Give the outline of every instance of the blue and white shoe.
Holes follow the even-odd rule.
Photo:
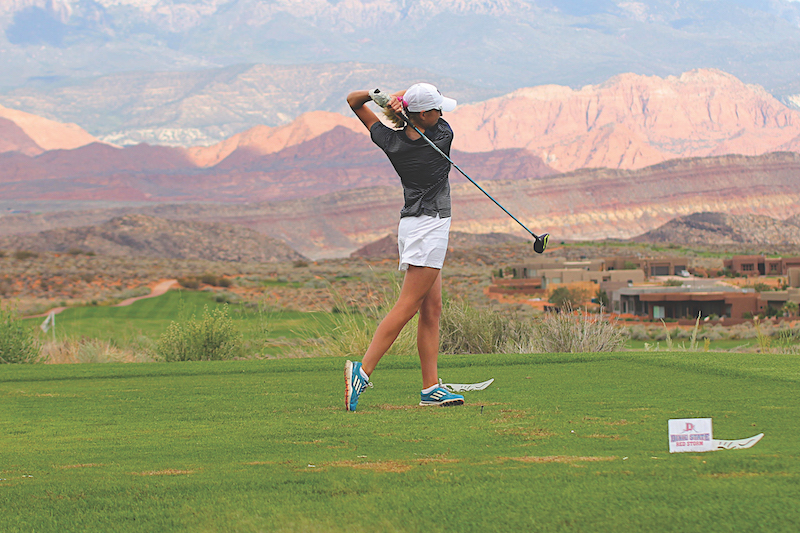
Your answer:
[[[421,392],[421,397],[420,406],[436,405],[441,406],[455,406],[464,404],[464,396],[449,392],[447,389],[443,387],[440,380],[439,386],[432,391],[426,394],[426,393]]]
[[[372,383],[364,379],[361,373],[362,362],[352,362],[347,360],[345,366],[345,403],[347,411],[356,411],[358,400],[361,393],[368,387],[373,387]]]

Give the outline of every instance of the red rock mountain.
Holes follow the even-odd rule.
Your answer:
[[[43,150],[72,149],[99,141],[76,124],[65,124],[20,111],[0,106],[0,118],[12,121],[37,145]],[[0,139],[4,134],[0,129]],[[0,152],[5,151],[0,148]]]
[[[510,149],[545,170],[526,169],[524,177],[595,167],[637,169],[674,158],[716,156],[730,153],[754,155],[780,150],[800,151],[800,113],[784,106],[759,86],[745,84],[725,72],[705,69],[665,78],[627,74],[578,90],[557,86],[533,87],[477,104],[463,105],[447,117],[456,131],[454,150],[478,154]],[[354,117],[322,112],[308,113],[282,128],[256,127],[211,147],[173,148],[141,146],[118,149],[91,144],[96,140],[75,125],[57,123],[32,115],[0,107],[0,117],[13,122],[18,130],[6,122],[0,123],[0,151],[21,153],[32,159],[13,158],[0,167],[0,183],[15,183],[11,198],[42,199],[58,194],[59,198],[133,200],[215,200],[228,201],[285,199],[345,188],[390,183],[392,174],[381,154],[368,142],[368,132]],[[462,165],[482,179],[509,179],[509,173],[495,175],[469,168],[460,153]],[[48,186],[31,180],[47,176]],[[56,149],[62,152],[37,156],[39,152]]]
[[[387,158],[365,135],[337,125],[331,130],[300,144],[292,145],[277,152],[265,153],[256,146],[244,145],[237,148],[214,167],[198,168],[184,149],[143,145],[121,148],[95,143],[72,150],[53,150],[34,157],[12,152],[0,154],[0,198],[23,200],[49,200],[180,201],[213,201],[250,202],[310,197],[352,188],[397,185],[399,181]],[[517,149],[475,154],[452,154],[479,179],[517,179],[526,177],[552,175],[554,171],[529,152]]]
[[[665,78],[627,74],[614,77],[604,83],[575,90],[560,86],[543,86],[525,89],[474,105],[461,106],[451,116],[451,124],[458,133],[453,147],[472,152],[508,148],[524,148],[539,156],[550,166],[560,171],[599,167],[627,169],[641,168],[673,158],[702,157],[730,154],[755,155],[781,150],[800,150],[800,113],[785,106],[759,86],[745,84],[731,75],[712,69],[700,69]]]
[[[13,152],[17,152],[29,156],[33,156],[43,153],[42,148],[35,143],[17,124],[10,120],[4,118],[0,118],[0,153]]]

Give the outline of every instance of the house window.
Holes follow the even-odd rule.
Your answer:
[[[776,263],[772,263],[771,265],[770,263],[770,272],[777,272],[778,270],[778,266],[780,266]]]
[[[754,264],[742,264],[741,266],[741,270],[744,272],[750,271],[750,272],[754,271]]]
[[[653,308],[653,318],[656,319],[661,319],[665,318],[665,306],[654,305]]]

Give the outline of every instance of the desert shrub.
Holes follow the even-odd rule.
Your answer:
[[[10,304],[6,305],[0,304],[0,363],[34,363],[40,361],[40,347],[31,328],[23,325],[15,307]]]
[[[674,339],[687,339],[691,337],[692,331],[685,329],[681,327],[677,327],[671,330],[671,334]]]
[[[38,257],[38,254],[34,252],[25,250],[21,250],[14,253],[14,258],[18,260],[25,260]]]
[[[210,273],[207,273],[200,276],[199,281],[205,284],[218,287],[229,287],[233,284],[230,279]]]
[[[306,288],[319,289],[325,288],[329,286],[329,282],[323,279],[314,279],[304,282],[302,287]]]
[[[176,279],[180,285],[185,288],[190,289],[198,289],[200,286],[200,282],[197,278],[191,277],[180,277]]]
[[[4,278],[0,278],[0,296],[9,296],[12,291],[12,280],[7,276],[2,277]]]
[[[524,326],[507,316],[496,312],[491,309],[479,309],[471,306],[468,302],[457,299],[446,299],[443,303],[442,315],[440,322],[440,353],[461,354],[475,354],[502,353],[513,351],[518,347],[529,344],[529,337]],[[526,328],[529,333],[531,328]]]
[[[188,320],[180,322],[171,322],[167,330],[160,338],[156,347],[156,352],[160,359],[170,362],[176,361],[225,360],[243,356],[243,337],[228,314],[228,304],[209,312],[208,305],[204,309],[204,313],[199,321],[194,315]]]
[[[154,341],[144,336],[138,336],[126,348],[120,348],[112,342],[93,338],[85,338],[76,339],[68,338],[55,341],[45,342],[42,348],[42,356],[46,363],[51,364],[109,363],[130,362],[149,362],[155,359]]]
[[[241,297],[237,294],[225,291],[223,291],[215,294],[214,298],[217,303],[224,303],[233,305],[241,303]]]
[[[400,294],[400,281],[396,276],[392,276],[391,281],[379,291],[375,291],[376,299],[363,310],[360,309],[332,286],[328,284],[334,308],[337,312],[331,314],[334,326],[314,348],[316,355],[360,357],[365,353],[381,320],[386,316]],[[393,355],[408,355],[416,353],[416,342],[418,318],[416,315],[403,329],[386,354]]]
[[[115,297],[122,300],[149,295],[151,293],[151,289],[144,285],[129,289],[121,290]]]
[[[121,350],[108,341],[92,338],[82,338],[80,339],[66,339],[58,341],[45,343],[42,350],[43,355],[47,363],[52,364],[104,363],[115,362],[124,362],[125,358]]]
[[[641,325],[632,325],[626,332],[632,340],[650,340],[650,335],[647,328]]]
[[[535,324],[535,331],[531,338],[531,346],[535,352],[552,353],[601,352],[615,351],[621,349],[627,340],[627,336],[624,330],[618,327],[604,316],[602,308],[598,313],[590,313],[586,311],[573,312],[571,306],[567,305],[557,313],[546,313],[542,319]]]
[[[701,332],[698,336],[699,339],[713,341],[719,340],[724,338],[722,334],[712,329],[705,331]]]
[[[559,287],[554,289],[549,298],[548,301],[560,308],[567,306],[571,308],[577,308],[585,302],[589,294],[586,289],[578,288]]]

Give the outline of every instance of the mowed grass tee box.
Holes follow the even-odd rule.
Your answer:
[[[14,531],[426,531],[433,527],[464,531],[729,531],[797,531],[800,523],[800,445],[798,441],[798,366],[796,357],[784,355],[628,352],[607,354],[441,356],[441,377],[447,382],[467,383],[496,378],[487,390],[467,394],[465,407],[418,407],[420,383],[418,363],[413,356],[386,357],[374,375],[375,388],[363,393],[357,412],[345,412],[343,402],[343,358],[121,365],[8,365],[0,368],[0,530]],[[736,439],[764,432],[763,440],[748,450],[668,454],[668,419],[712,417],[715,438]]]

